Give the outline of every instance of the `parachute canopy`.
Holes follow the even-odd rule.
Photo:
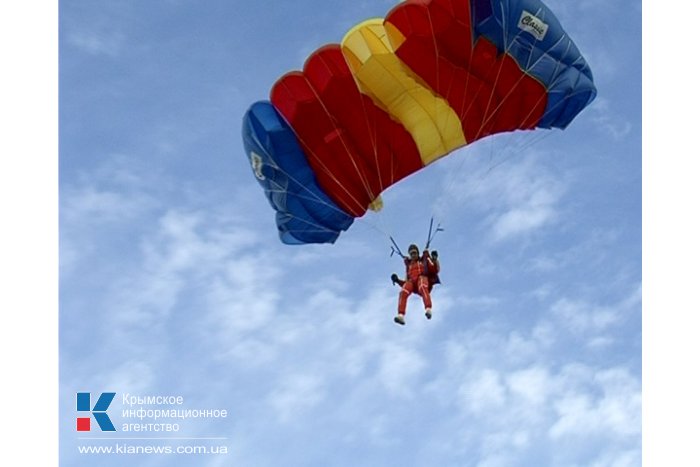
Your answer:
[[[368,209],[381,208],[381,191],[454,150],[486,136],[502,132],[540,128],[565,128],[597,94],[589,66],[550,10],[539,0],[406,0],[395,7],[382,19],[369,19],[351,28],[339,44],[328,44],[311,53],[301,71],[288,72],[273,85],[269,101],[254,102],[243,118],[243,143],[253,171],[275,211],[280,240],[288,244],[331,243]]]

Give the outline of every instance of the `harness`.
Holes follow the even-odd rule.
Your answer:
[[[426,257],[421,259],[421,270],[420,275],[425,276],[430,279],[430,272],[428,262],[428,258]],[[441,282],[438,273],[433,274],[434,280],[431,280],[431,283],[436,284],[440,284]],[[409,272],[411,263],[409,261],[406,265],[406,278],[410,280]]]
[[[420,275],[428,276],[429,271],[428,260],[427,258],[423,258],[420,263],[421,263],[421,271]],[[410,260],[409,262],[406,263],[406,277],[409,277],[409,272],[411,264]]]

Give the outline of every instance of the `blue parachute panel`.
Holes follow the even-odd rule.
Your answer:
[[[501,52],[505,52],[512,56],[526,73],[538,79],[547,88],[548,100],[545,112],[537,126],[541,128],[565,128],[581,110],[595,98],[596,92],[591,71],[575,44],[566,33],[550,9],[539,0],[471,0],[474,26],[476,34],[486,36]]]
[[[263,188],[271,205],[276,211],[276,221],[281,241],[286,244],[324,243],[334,243],[341,231],[345,230],[353,223],[353,218],[340,209],[320,188],[293,131],[274,107],[267,100],[254,103],[244,116],[242,133],[244,146],[255,177]]]

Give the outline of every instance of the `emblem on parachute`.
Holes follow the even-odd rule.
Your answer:
[[[549,27],[548,25],[531,13],[530,13],[523,9],[518,25],[519,28],[532,34],[537,40],[542,41],[544,38]]]
[[[256,177],[260,180],[265,180],[264,174],[262,173],[263,161],[261,156],[254,152],[251,152],[250,156],[251,164],[253,170]]]

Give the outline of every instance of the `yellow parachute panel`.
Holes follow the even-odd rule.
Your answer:
[[[395,55],[392,43],[396,44],[401,42],[400,32],[394,28],[389,32],[385,27],[382,19],[371,19],[357,25],[348,32],[341,43],[342,52],[351,70],[361,92],[369,96],[378,105],[404,126],[416,143],[423,163],[427,165],[466,143],[461,121],[445,99],[437,95],[409,68]]]

